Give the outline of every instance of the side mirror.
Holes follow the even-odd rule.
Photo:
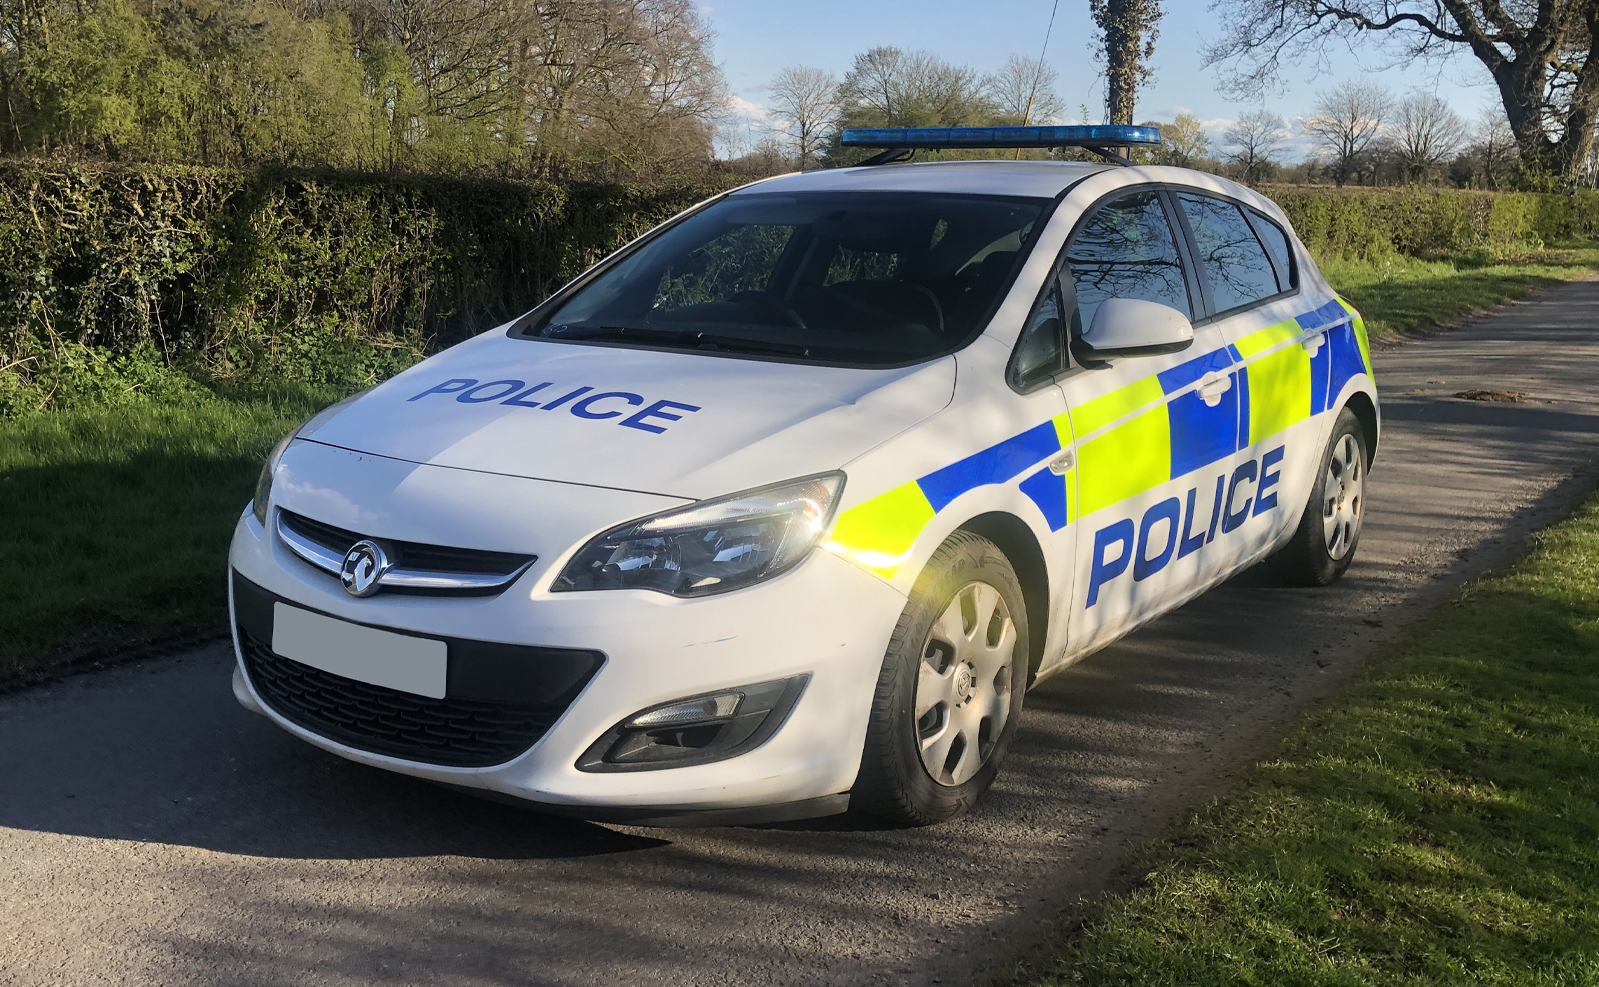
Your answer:
[[[1188,318],[1172,307],[1152,301],[1127,298],[1110,298],[1100,303],[1090,326],[1074,344],[1074,353],[1083,364],[1092,365],[1114,357],[1150,356],[1177,352],[1188,348],[1194,340],[1194,330]]]

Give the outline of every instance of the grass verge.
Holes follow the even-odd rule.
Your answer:
[[[1599,677],[1599,497],[1570,520],[1544,533],[1515,569],[1474,582],[1296,730],[1273,758],[1255,767],[1235,792],[1206,807],[1149,852],[1147,876],[1134,891],[1099,903],[1035,987],[1094,985],[1501,985],[1510,986],[1599,984]]]
[[[311,388],[221,397],[203,391],[169,404],[139,399],[108,406],[39,414],[0,424],[0,582],[8,588],[0,597],[0,686],[112,649],[142,645],[167,635],[224,627],[226,548],[234,522],[248,502],[264,453],[285,433],[338,395]]]
[[[1521,255],[1499,258],[1478,251],[1449,260],[1425,260],[1399,255],[1375,261],[1333,258],[1318,265],[1330,283],[1361,312],[1373,339],[1381,341],[1526,296],[1537,289],[1590,276],[1599,268],[1599,242],[1573,241]]]

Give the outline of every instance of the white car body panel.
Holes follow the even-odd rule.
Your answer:
[[[701,809],[766,806],[844,794],[854,782],[884,648],[928,558],[956,529],[995,524],[1036,545],[1047,620],[1036,675],[1055,673],[1280,547],[1298,524],[1338,410],[1356,400],[1378,406],[1370,372],[1354,370],[1365,343],[1300,244],[1298,292],[1196,327],[1195,344],[1176,355],[1120,358],[1104,369],[1072,368],[1048,385],[1018,394],[1006,376],[1020,334],[1078,220],[1107,195],[1150,183],[1204,190],[1246,204],[1291,229],[1274,203],[1232,182],[1182,169],[1023,162],[961,162],[831,170],[772,179],[730,194],[908,190],[1054,197],[1066,191],[984,329],[957,352],[905,368],[857,369],[697,353],[514,338],[500,327],[428,359],[364,395],[291,442],[276,469],[269,506],[372,537],[482,551],[533,554],[538,559],[499,595],[456,598],[383,594],[356,599],[335,578],[300,559],[246,510],[232,539],[232,571],[272,595],[331,617],[418,635],[603,652],[604,664],[537,743],[504,764],[457,768],[371,753],[323,737],[277,714],[241,670],[234,685],[241,701],[307,741],[363,763],[561,807]],[[835,469],[847,475],[833,530],[795,570],[740,590],[690,600],[642,590],[552,592],[555,577],[584,543],[619,524],[692,502]],[[610,773],[579,770],[579,756],[615,725],[643,708],[702,693],[803,674],[811,679],[782,727],[749,753],[707,764]],[[1236,448],[1082,514],[1095,442],[1165,403],[1194,400],[1223,377],[1238,408]],[[1323,375],[1313,413],[1259,437],[1249,432],[1247,377],[1289,347],[1301,347]],[[1107,419],[1084,408],[1217,352],[1220,368]],[[863,543],[851,533],[902,502],[926,507],[907,544]],[[1129,531],[1145,558],[1114,573],[1107,560]],[[550,411],[541,403],[589,387]],[[1283,337],[1267,349],[1258,343],[1267,330]]]

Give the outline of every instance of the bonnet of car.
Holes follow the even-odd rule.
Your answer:
[[[698,499],[835,468],[947,406],[954,392],[955,360],[945,357],[912,367],[858,369],[706,356],[669,350],[520,340],[492,331],[429,359],[371,391],[301,437],[319,443],[417,463]]]

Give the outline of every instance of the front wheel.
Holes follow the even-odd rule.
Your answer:
[[[991,784],[1016,729],[1028,676],[1029,636],[1023,595],[1015,571],[1001,550],[989,540],[959,531],[935,552],[918,581],[896,627],[880,673],[860,771],[851,799],[854,807],[904,825],[928,825],[962,815]]]
[[[1364,488],[1369,457],[1364,430],[1355,414],[1347,408],[1340,411],[1321,463],[1303,518],[1291,541],[1270,558],[1271,567],[1285,584],[1304,586],[1327,586],[1341,577],[1352,562],[1362,530],[1365,504]]]

